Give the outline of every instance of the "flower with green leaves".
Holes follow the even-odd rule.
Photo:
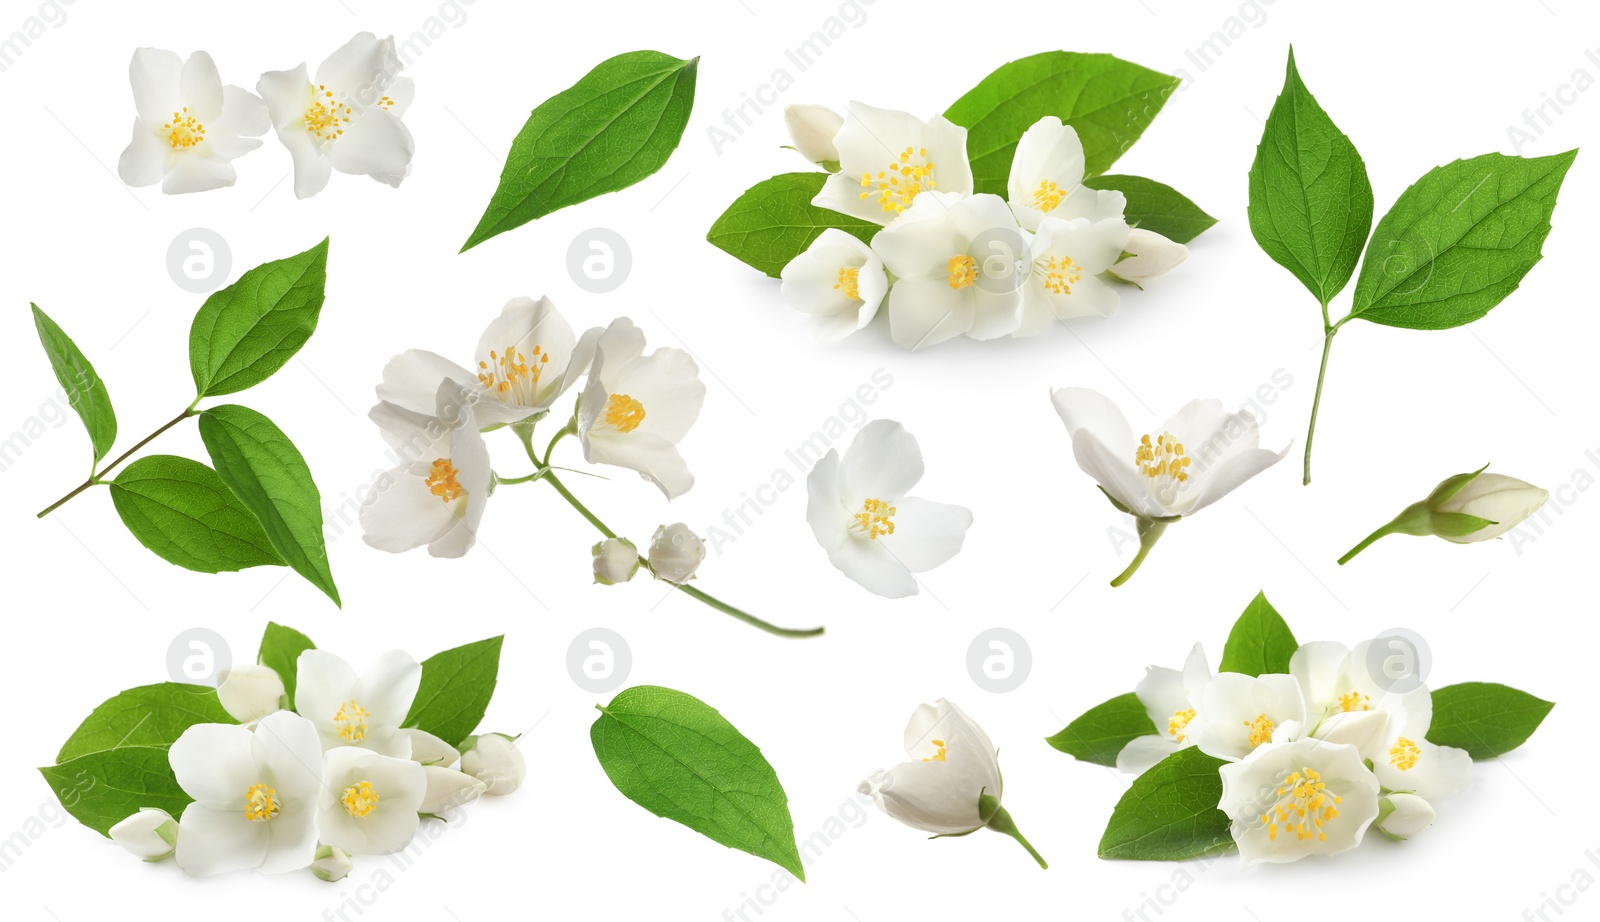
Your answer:
[[[1496,473],[1484,473],[1486,466],[1475,471],[1455,475],[1444,480],[1424,499],[1409,506],[1393,519],[1369,535],[1337,561],[1341,566],[1382,537],[1395,534],[1440,537],[1457,544],[1477,543],[1500,537],[1514,528],[1538,510],[1548,499],[1548,491],[1512,477]]]

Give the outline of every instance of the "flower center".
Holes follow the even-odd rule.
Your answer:
[[[1140,472],[1153,481],[1163,479],[1178,483],[1186,482],[1189,476],[1186,469],[1190,466],[1192,460],[1185,452],[1183,444],[1170,433],[1163,433],[1153,441],[1148,434],[1141,437],[1140,444],[1136,450],[1135,460]]]
[[[859,295],[858,287],[859,267],[843,267],[839,269],[838,281],[834,288],[841,291],[848,299],[856,301],[862,300]]]
[[[1390,764],[1402,771],[1407,771],[1416,766],[1421,753],[1420,747],[1411,739],[1401,736],[1390,750]]]
[[[930,757],[925,757],[922,761],[927,762],[937,761],[942,762],[947,762],[947,756],[946,741],[934,738],[931,742],[938,747],[936,754]]]
[[[952,289],[959,290],[975,284],[977,280],[977,262],[972,256],[965,254],[959,254],[950,258],[947,263],[948,281]]]
[[[875,195],[883,211],[898,214],[904,211],[921,192],[935,188],[934,164],[928,160],[926,148],[907,147],[900,155],[874,177],[868,172],[862,172],[861,184],[864,190],[859,197],[863,201]]]
[[[533,359],[531,363],[526,355],[514,346],[508,346],[503,353],[491,349],[489,362],[480,361],[478,378],[482,386],[502,399],[516,388],[518,395],[525,395],[538,384],[544,367],[550,360],[549,354],[536,344],[532,349]]]
[[[1337,806],[1343,799],[1328,791],[1318,772],[1306,766],[1302,771],[1289,774],[1277,789],[1278,802],[1260,817],[1261,824],[1268,829],[1269,840],[1275,841],[1281,824],[1283,833],[1294,833],[1298,841],[1326,841],[1325,824],[1339,817]]]
[[[1032,195],[1032,204],[1034,208],[1046,213],[1050,213],[1058,207],[1068,193],[1052,181],[1046,179],[1041,181],[1038,187]]]
[[[1059,257],[1046,257],[1040,260],[1039,268],[1043,276],[1043,284],[1048,291],[1058,294],[1070,294],[1073,286],[1082,279],[1082,267],[1073,261],[1069,255]]]
[[[322,142],[332,141],[343,133],[342,125],[350,122],[351,107],[335,101],[332,93],[323,85],[319,85],[312,101],[303,114],[303,122],[306,130]]]
[[[895,525],[892,518],[896,513],[896,508],[879,499],[870,498],[864,501],[861,511],[855,514],[853,528],[870,539],[875,540],[881,536],[895,534]]]
[[[1244,721],[1243,724],[1250,729],[1249,744],[1252,749],[1271,741],[1275,723],[1264,714],[1260,714],[1252,721]]]
[[[439,458],[434,461],[424,482],[431,493],[447,504],[463,496],[466,492],[457,479],[459,472],[448,458]]]
[[[1175,711],[1169,720],[1168,732],[1173,736],[1175,742],[1182,743],[1186,740],[1185,730],[1188,725],[1196,716],[1196,712],[1193,708]]]
[[[279,813],[280,805],[276,798],[274,789],[263,783],[257,783],[247,788],[244,814],[248,821],[269,821]]]
[[[363,780],[357,784],[345,789],[342,795],[342,801],[349,814],[353,817],[366,817],[376,809],[379,801],[379,795],[368,781]]]
[[[187,107],[183,107],[182,112],[174,112],[171,121],[162,126],[167,133],[167,139],[172,149],[186,150],[200,144],[205,138],[205,127],[189,113]]]
[[[367,736],[369,712],[353,700],[349,700],[340,707],[334,718],[339,738],[347,742],[356,743],[363,741]]]
[[[1371,711],[1370,696],[1356,692],[1350,692],[1339,695],[1339,706],[1343,712],[1360,711]]]
[[[610,394],[605,415],[606,422],[621,432],[626,433],[638,429],[645,417],[645,410],[639,401],[625,394]]]

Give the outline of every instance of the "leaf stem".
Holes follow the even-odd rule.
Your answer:
[[[1313,404],[1306,441],[1303,474],[1303,485],[1308,485],[1311,481],[1311,457],[1314,434],[1333,340],[1340,324],[1326,326],[1323,349]],[[1326,321],[1326,309],[1324,305],[1324,316]]]
[[[104,482],[103,477],[139,450],[163,433],[185,419],[196,414],[192,403],[189,407],[145,437],[128,450],[91,476],[77,487],[38,513],[35,518],[43,518],[90,487]]]

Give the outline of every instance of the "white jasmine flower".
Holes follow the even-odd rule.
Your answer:
[[[449,378],[438,385],[434,413],[425,415],[385,401],[374,406],[368,415],[403,464],[388,472],[359,512],[365,543],[375,548],[397,554],[426,544],[432,557],[462,557],[474,544],[489,495],[492,474],[488,452],[472,411],[465,401],[471,396],[467,387]]]
[[[267,109],[260,98],[237,86],[224,86],[211,56],[199,50],[183,61],[174,52],[142,47],[135,51],[128,70],[137,114],[130,143],[119,158],[118,175],[128,186],[146,186],[161,182],[163,193],[174,194],[204,191],[233,185],[237,176],[231,161],[259,147],[269,124]]]
[[[833,139],[841,171],[830,176],[811,204],[880,224],[889,224],[907,211],[923,192],[934,190],[965,195],[973,193],[973,177],[966,149],[966,130],[939,116],[925,122],[905,112],[875,108],[858,102],[850,102],[841,127]]]
[[[1117,766],[1120,771],[1137,774],[1144,772],[1178,750],[1195,745],[1194,733],[1201,694],[1212,675],[1201,644],[1195,643],[1181,671],[1164,667],[1150,666],[1134,692],[1159,732],[1155,734],[1137,737],[1126,744],[1117,756]]]
[[[934,705],[920,705],[907,724],[903,741],[909,760],[888,771],[878,771],[859,785],[858,792],[871,796],[884,813],[913,828],[937,835],[959,835],[984,827],[986,820],[979,814],[979,798],[984,792],[999,799],[1003,793],[997,752],[985,731],[956,706],[941,697]]]
[[[579,436],[586,461],[632,469],[657,486],[670,501],[690,489],[695,481],[676,447],[698,417],[706,392],[693,359],[683,350],[662,347],[644,356],[645,336],[628,318],[617,318],[598,338],[594,359],[577,415]]]
[[[420,810],[427,790],[426,771],[423,766],[406,758],[394,758],[353,746],[340,746],[327,751],[317,814],[318,826],[323,843],[340,848],[351,854],[383,855],[399,851],[409,843],[418,828]]]
[[[1020,324],[1013,335],[1021,337],[1041,334],[1055,322],[1088,316],[1107,317],[1114,313],[1118,305],[1117,291],[1099,275],[1114,264],[1122,251],[1130,230],[1119,214],[1101,219],[1077,218],[1067,221],[1051,217],[1042,221],[1028,251],[1030,261],[1028,279],[1024,282]]]
[[[860,428],[842,458],[835,448],[817,462],[807,479],[808,499],[807,520],[833,565],[869,591],[889,599],[917,594],[918,586],[913,574],[936,568],[958,553],[973,519],[970,510],[906,495],[924,475],[922,455],[915,438],[896,421],[875,420]]]
[[[1308,739],[1295,742],[1263,745],[1243,759],[1223,766],[1220,770],[1224,790],[1218,807],[1231,819],[1231,832],[1240,853],[1242,867],[1247,869],[1263,862],[1290,862],[1314,854],[1331,855],[1356,847],[1378,814],[1379,782],[1365,766],[1355,747]]]
[[[406,760],[412,756],[412,737],[400,729],[410,711],[421,680],[421,665],[403,651],[393,650],[383,654],[360,677],[346,661],[330,652],[315,649],[302,652],[297,660],[296,707],[315,727],[324,751],[340,747],[355,747]]]
[[[1028,128],[1019,140],[1008,179],[1008,201],[1022,227],[1030,231],[1038,230],[1046,218],[1071,219],[1111,212],[1106,216],[1122,218],[1125,202],[1122,193],[1096,190],[1084,185],[1085,158],[1081,142],[1074,128],[1053,116],[1047,116]]]
[[[1298,683],[1293,676],[1282,674],[1247,675],[1239,673],[1222,672],[1214,676],[1201,691],[1197,710],[1204,717],[1198,724],[1189,726],[1197,746],[1208,755],[1230,761],[1243,759],[1256,749],[1273,741],[1275,730],[1288,722],[1300,727],[1305,722],[1305,707]]]
[[[794,308],[811,316],[813,331],[819,342],[835,342],[867,326],[875,316],[889,288],[883,262],[872,249],[855,236],[837,228],[827,228],[807,249],[785,265],[781,273],[781,294]]]
[[[415,96],[413,80],[399,75],[404,66],[397,53],[393,36],[380,40],[370,32],[360,32],[332,54],[319,67],[313,81],[304,62],[292,70],[263,73],[256,88],[270,111],[272,127],[293,158],[295,195],[302,200],[323,190],[333,170],[349,174],[366,175],[396,188],[409,173],[415,142],[400,118]]]

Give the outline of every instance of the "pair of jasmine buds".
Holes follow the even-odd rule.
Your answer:
[[[649,545],[647,556],[641,557],[636,546],[626,538],[610,537],[594,545],[592,549],[595,582],[607,585],[624,583],[632,579],[642,565],[647,565],[656,578],[680,585],[691,579],[706,556],[704,541],[683,523],[659,526]]]

